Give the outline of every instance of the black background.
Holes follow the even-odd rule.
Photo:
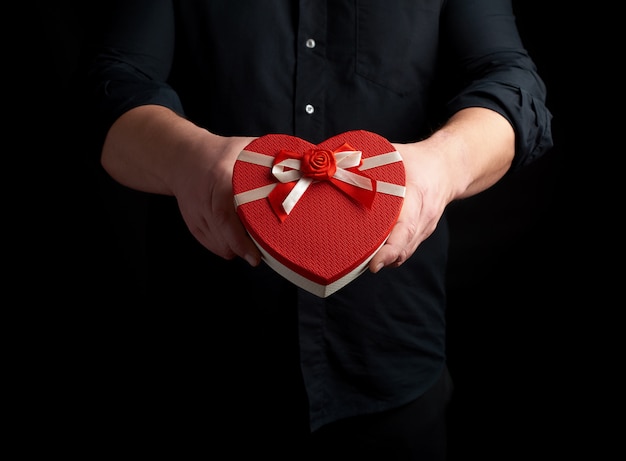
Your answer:
[[[449,361],[457,392],[452,413],[451,459],[460,460],[558,459],[587,450],[602,451],[605,443],[596,432],[607,410],[598,403],[598,382],[608,381],[610,375],[603,367],[599,316],[606,312],[608,293],[593,288],[600,276],[603,244],[588,245],[596,221],[608,219],[601,204],[594,201],[590,183],[605,148],[594,138],[601,122],[594,117],[607,109],[595,106],[603,93],[597,79],[600,46],[589,38],[593,20],[586,12],[565,11],[555,0],[516,0],[514,4],[521,35],[548,87],[548,104],[552,111],[555,145],[551,152],[520,174],[510,177],[478,196],[450,205],[452,240],[449,276]],[[9,281],[20,295],[8,305],[33,307],[21,311],[29,327],[20,340],[34,378],[32,399],[45,414],[38,420],[51,426],[61,411],[59,396],[68,403],[67,414],[89,418],[76,409],[76,398],[84,398],[77,374],[90,368],[90,349],[101,335],[98,319],[103,311],[120,312],[126,305],[125,292],[132,283],[132,267],[126,267],[127,242],[117,234],[117,219],[99,193],[100,172],[84,158],[87,145],[71,86],[86,32],[97,23],[100,2],[37,2],[34,10],[23,12],[28,39],[21,33],[17,40],[26,51],[24,67],[27,134],[19,139],[26,155],[25,185],[37,181],[37,187],[20,186],[13,191],[26,204],[6,227],[23,237],[6,253],[15,256]],[[36,176],[29,171],[31,165],[43,166]]]

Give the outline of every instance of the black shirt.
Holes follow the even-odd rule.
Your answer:
[[[546,89],[520,39],[509,0],[359,0],[355,1],[287,0],[233,0],[210,1],[124,0],[114,3],[103,35],[97,37],[87,80],[89,102],[96,116],[100,142],[113,121],[130,108],[145,104],[166,105],[216,134],[258,136],[269,133],[287,133],[316,143],[341,132],[358,128],[375,132],[394,142],[411,142],[425,137],[452,113],[469,106],[487,107],[504,115],[516,129],[515,170],[531,162],[551,148],[550,113],[545,105]],[[445,216],[436,230],[403,266],[373,275],[368,272],[324,300],[296,288],[263,265],[254,269],[239,261],[224,261],[205,252],[187,233],[171,198],[153,197],[148,213],[147,245],[153,255],[147,268],[153,291],[177,293],[178,307],[189,292],[201,293],[210,313],[204,334],[221,331],[234,340],[226,345],[229,360],[217,358],[211,368],[218,376],[248,377],[254,390],[274,388],[280,378],[271,373],[300,367],[310,406],[311,430],[340,418],[392,408],[418,397],[437,379],[445,363],[445,276],[448,238]],[[229,301],[219,304],[215,294],[234,283],[242,289],[222,293]]]

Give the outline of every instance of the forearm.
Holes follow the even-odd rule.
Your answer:
[[[481,108],[470,108],[458,111],[444,126],[423,142],[429,146],[428,151],[440,154],[449,174],[451,195],[450,200],[465,198],[476,194],[490,187],[500,180],[509,169],[513,161],[515,150],[515,134],[511,125],[503,116],[492,110]]]
[[[219,142],[220,137],[212,134],[162,106],[147,105],[137,107],[124,114],[111,126],[104,143],[101,156],[101,164],[113,179],[126,186],[141,191],[166,195],[174,195],[174,180],[177,171],[181,171],[185,165],[194,160],[189,158],[212,142]]]

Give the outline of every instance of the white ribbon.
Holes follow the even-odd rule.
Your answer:
[[[286,159],[274,165],[272,169],[272,173],[277,179],[283,183],[297,181],[297,183],[284,200],[282,204],[286,213],[289,214],[310,185],[315,181],[312,178],[304,176],[300,170],[301,161],[297,159]],[[346,170],[346,169],[360,165],[361,159],[362,151],[342,151],[335,154],[334,155],[337,168],[333,178],[347,183],[363,189],[372,190],[371,181],[367,178]]]
[[[283,183],[297,180],[298,182],[283,204],[288,214],[304,192],[313,181],[310,177],[303,177],[300,171],[300,160],[294,159],[287,159],[272,166],[275,157],[264,154],[245,150],[240,153],[238,160],[272,168],[273,175]],[[344,169],[359,165],[362,153],[361,151],[343,151],[335,154],[337,169],[334,178],[371,191],[371,185],[368,179]],[[386,153],[363,159],[363,163],[359,170],[366,170],[403,160],[400,154],[396,151]],[[236,206],[267,197],[276,184],[271,184],[237,194],[234,197]],[[405,186],[381,181],[377,181],[377,192],[403,197],[405,193]]]

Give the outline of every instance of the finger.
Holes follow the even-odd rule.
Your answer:
[[[386,242],[374,256],[368,265],[371,272],[375,273],[379,271],[384,267],[391,266],[397,266],[401,264],[407,259],[409,252],[409,246],[411,241],[411,237],[414,233],[409,226],[399,220],[392,230]]]
[[[232,251],[238,256],[246,260],[251,266],[255,267],[260,264],[262,256],[259,250],[245,229],[238,216],[235,213],[233,221],[226,226],[226,230],[231,229],[227,240]]]
[[[203,216],[204,222],[201,241],[209,249],[225,259],[232,259],[236,257],[240,257],[244,259],[252,266],[257,266],[261,261],[261,254],[244,227],[235,211],[229,211],[224,214],[220,220],[215,213],[210,220]]]

